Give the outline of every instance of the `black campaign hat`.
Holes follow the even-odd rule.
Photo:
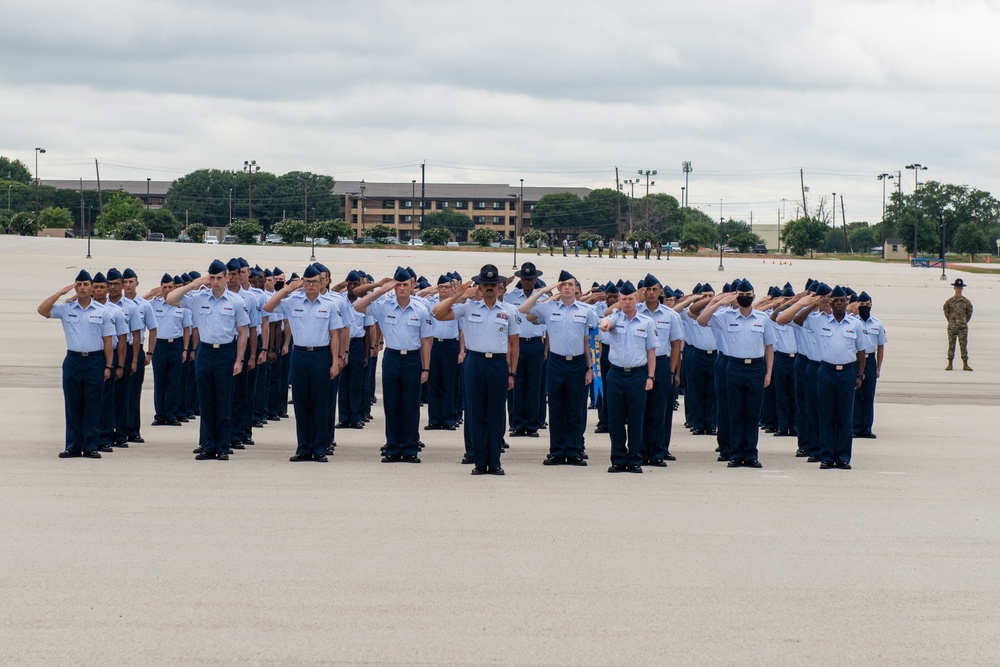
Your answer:
[[[479,275],[473,277],[472,279],[473,283],[481,285],[496,285],[505,282],[505,278],[501,276],[496,266],[488,263],[481,268]]]
[[[515,271],[514,275],[519,278],[536,278],[539,276],[543,275],[543,272],[536,269],[535,265],[531,262],[525,262],[519,271]]]
[[[960,288],[964,288],[966,285],[963,279],[961,278],[957,278],[952,284],[953,287]]]

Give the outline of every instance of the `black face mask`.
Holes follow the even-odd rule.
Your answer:
[[[858,306],[858,312],[860,316],[863,320],[868,320],[870,316],[871,310],[871,306]]]
[[[284,288],[285,282],[283,281],[276,281],[274,285],[274,286],[275,291],[279,291]]]
[[[742,295],[737,297],[737,302],[739,306],[744,308],[752,305],[754,297],[749,295]]]

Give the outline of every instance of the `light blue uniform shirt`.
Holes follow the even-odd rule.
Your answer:
[[[114,302],[109,297],[108,302],[121,310],[125,316],[125,321],[127,328],[127,343],[131,346],[134,340],[134,336],[133,332],[142,330],[143,326],[141,317],[138,309],[132,301],[122,296],[118,302]]]
[[[320,295],[311,302],[304,292],[296,292],[282,299],[276,307],[274,312],[281,312],[291,327],[293,337],[296,346],[317,347],[329,346],[332,331],[343,327],[343,322],[334,302],[330,298]]]
[[[482,301],[469,301],[452,306],[455,320],[459,321],[461,328],[465,335],[466,348],[471,351],[485,353],[508,353],[508,337],[518,335],[522,325],[522,319],[514,306],[498,300],[491,309]]]
[[[163,297],[154,297],[150,302],[157,324],[157,339],[164,341],[182,338],[183,330],[183,308],[169,305]]]
[[[650,311],[644,302],[637,305],[637,310],[649,316],[654,321],[656,328],[657,356],[669,355],[672,350],[672,342],[678,340],[685,340],[683,326],[677,313],[660,303],[654,311]]]
[[[560,356],[579,356],[585,353],[585,341],[589,342],[590,329],[597,327],[599,320],[591,306],[574,300],[569,306],[565,305],[561,298],[539,301],[532,307],[531,312],[545,328],[549,338],[550,353]]]
[[[50,317],[61,320],[67,344],[68,350],[75,352],[96,352],[104,350],[104,336],[116,336],[116,329],[111,317],[107,316],[107,307],[92,299],[85,309],[75,300],[57,304],[52,307]]]
[[[821,361],[821,353],[815,335],[808,328],[793,323],[791,324],[796,340],[796,347],[799,352],[805,354],[806,358],[812,361]],[[816,311],[812,311],[807,317],[807,321],[811,318],[819,317],[820,313]]]
[[[845,365],[857,362],[857,352],[865,350],[865,343],[864,336],[861,331],[861,321],[857,318],[848,314],[838,323],[832,314],[821,313],[817,318],[807,318],[804,325],[815,334],[821,356],[821,361],[837,365]]]
[[[772,321],[775,335],[774,350],[785,354],[797,354],[796,336],[792,325],[782,325]],[[769,316],[772,311],[768,311]]]
[[[862,334],[865,339],[865,351],[869,354],[876,352],[879,345],[884,345],[887,341],[883,323],[877,318],[870,315],[867,321],[859,319],[862,329]]]
[[[387,348],[395,350],[402,350],[411,351],[419,349],[421,344],[421,339],[431,337],[433,333],[433,327],[431,318],[428,314],[425,306],[412,299],[405,308],[401,308],[394,298],[392,301],[377,300],[369,305],[367,309],[367,314],[371,315],[380,327]]]
[[[112,338],[112,346],[114,350],[117,350],[119,340],[119,336],[124,335],[128,336],[129,331],[125,313],[108,299],[104,305],[106,309],[106,316],[111,318],[115,328],[115,333]]]
[[[442,321],[432,317],[433,335],[435,339],[452,340],[457,340],[459,336],[459,322],[456,320]],[[428,300],[428,304],[432,309],[441,302],[439,295],[432,295]]]
[[[693,318],[690,313],[690,307],[685,307],[681,314],[681,320],[685,328],[685,339],[686,343],[703,351],[715,350],[719,349],[714,331],[710,328],[702,327],[697,323],[696,318]]]
[[[632,368],[647,365],[647,360],[646,350],[655,349],[657,344],[655,323],[649,316],[637,311],[635,315],[631,320],[620,310],[616,310],[608,317],[611,321],[611,329],[600,334],[601,341],[610,344],[611,348],[609,359],[610,363],[615,366]]]
[[[521,317],[521,327],[519,335],[522,338],[531,338],[545,336],[547,329],[547,325],[540,323],[535,325]],[[530,295],[526,295],[522,289],[515,288],[504,294],[504,303],[511,305],[516,310],[525,302]]]
[[[193,292],[187,292],[182,298],[183,305],[190,309],[199,332],[201,343],[212,345],[229,343],[234,341],[239,326],[249,326],[249,316],[244,301],[235,293],[225,289],[220,297],[216,298],[211,289],[200,289]]]
[[[283,320],[283,315],[277,312],[267,313],[262,309],[262,317],[268,317],[270,323],[279,322]],[[265,297],[263,302],[266,303],[276,294],[272,291],[269,292],[265,291],[264,293]]]
[[[321,294],[321,298],[327,298],[335,309],[339,320],[339,325],[336,329],[346,328],[350,328],[354,319],[354,315],[356,312],[346,296],[342,293],[328,291]]]
[[[251,289],[250,290],[240,287],[238,294],[243,300],[247,309],[249,321],[248,327],[255,328],[259,334],[262,320],[262,304],[259,303],[257,294]]]
[[[738,309],[730,308],[724,311],[721,307],[713,313],[708,325],[719,332],[720,340],[724,341],[727,356],[744,359],[764,357],[765,347],[774,343],[773,322],[762,312],[753,309],[745,318]]]
[[[157,321],[154,313],[149,301],[137,295],[136,298],[131,300],[136,306],[142,326],[140,337],[141,344],[145,344],[147,332],[151,330],[158,330]]]

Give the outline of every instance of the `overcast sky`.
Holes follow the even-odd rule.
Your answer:
[[[304,169],[346,180],[420,182],[420,162],[427,161],[427,181],[614,187],[616,165],[623,180],[643,169],[658,169],[651,191],[681,196],[681,161],[691,161],[689,202],[714,217],[730,217],[774,220],[785,199],[788,220],[801,200],[798,169],[804,168],[812,208],[820,195],[844,194],[847,220],[880,220],[883,190],[876,174],[903,170],[903,192],[913,189],[913,161],[929,166],[919,178],[970,184],[1000,196],[1000,40],[1000,4],[993,2],[746,0],[640,3],[517,1],[400,2],[141,0],[7,2],[0,51],[0,153],[34,166],[34,146],[47,148],[38,168],[42,178],[94,178],[93,159],[100,158],[102,179],[171,180],[197,168],[239,169],[248,158],[275,174]]]

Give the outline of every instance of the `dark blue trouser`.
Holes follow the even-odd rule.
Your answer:
[[[281,356],[281,368],[278,394],[279,410],[279,414],[287,414],[288,408],[288,393],[292,353],[291,348],[288,354]]]
[[[128,431],[128,412],[131,378],[132,380],[131,365],[134,357],[132,347],[128,344],[122,377],[115,382],[114,393],[114,419],[113,442],[118,443],[126,442]]]
[[[236,358],[237,344],[234,342],[215,348],[210,344],[203,343],[199,346],[195,366],[201,411],[199,443],[205,454],[218,454],[228,452],[231,434],[232,402],[234,387],[233,370]]]
[[[105,369],[105,361],[104,350],[89,353],[87,357],[71,352],[67,354],[62,365],[62,381],[66,429],[65,451],[75,453],[83,451],[97,451],[99,442],[101,409],[104,386],[103,373]]]
[[[537,431],[541,425],[539,418],[539,405],[542,388],[542,375],[544,360],[544,341],[540,336],[530,340],[522,338],[519,344],[519,354],[513,392],[513,403],[510,417],[512,430]]]
[[[336,412],[338,400],[338,394],[340,389],[342,376],[339,372],[337,376],[329,380],[328,413],[327,412],[328,426],[327,430],[328,436],[327,442],[328,446],[336,444],[335,438],[336,424]]]
[[[284,364],[284,358],[279,351],[273,363],[271,364],[272,368],[269,375],[267,405],[267,413],[269,417],[276,417],[283,411],[282,404],[282,390],[287,394],[287,385],[282,386],[282,375]]]
[[[598,421],[598,425],[607,428],[608,424],[607,406],[608,386],[608,379],[611,365],[609,359],[610,350],[611,348],[609,344],[601,343],[601,349],[599,363],[600,372],[602,384],[602,393],[597,403]]]
[[[865,363],[865,377],[860,388],[856,390],[853,423],[853,430],[854,434],[871,433],[874,419],[874,401],[877,379],[877,362],[875,353],[869,353]]]
[[[685,392],[685,404],[691,403],[692,411],[689,424],[692,429],[713,432],[717,430],[718,420],[717,395],[715,377],[716,360],[718,355],[717,351],[707,351],[691,346],[685,346],[685,354],[691,357]]]
[[[685,424],[692,429],[693,417],[692,402],[689,396],[692,391],[690,379],[692,372],[692,363],[694,359],[693,347],[686,344],[682,348],[682,353],[680,367],[681,378],[678,392],[683,394],[685,398],[684,403],[684,410]]]
[[[365,364],[366,348],[363,336],[350,339],[347,365],[341,370],[341,390],[339,394],[339,422],[345,424],[360,423],[365,415],[366,396],[365,383],[367,370]]]
[[[820,456],[821,436],[819,429],[819,418],[817,384],[817,376],[820,365],[819,361],[809,360],[805,375],[805,386],[806,416],[808,424],[808,439],[809,447],[807,451],[813,456]]]
[[[145,351],[143,347],[139,347],[139,359],[136,366],[136,371],[130,379],[129,386],[129,394],[127,412],[127,436],[130,438],[136,438],[141,436],[140,430],[142,385],[143,385],[146,367],[145,364]]]
[[[731,460],[758,460],[758,451],[759,423],[763,401],[766,364],[763,356],[748,363],[744,359],[730,358],[727,368],[726,379],[730,429],[729,433]]]
[[[180,337],[171,343],[166,340],[158,341],[154,350],[152,365],[154,380],[154,407],[156,420],[175,421],[180,416],[179,411],[181,391],[181,361],[183,349],[183,341]]]
[[[458,339],[435,339],[432,345],[430,363],[428,405],[428,425],[443,425],[453,423],[455,412],[454,402],[455,396],[455,386],[457,375],[459,346]]]
[[[332,354],[329,346],[315,347],[312,351],[302,348],[297,348],[293,356],[290,374],[293,394],[297,442],[296,456],[312,456],[325,455],[329,444],[329,423],[328,416],[330,404],[329,396],[331,387],[330,370],[332,363]]]
[[[195,364],[194,360],[190,359],[183,364],[185,380],[183,390],[183,404],[181,412],[184,416],[197,414],[199,412]],[[192,353],[188,353],[190,358]],[[196,352],[194,354],[196,359]]]
[[[268,399],[272,364],[266,361],[258,367],[257,381],[254,394],[253,422],[262,422],[266,420],[268,415],[267,403]]]
[[[844,364],[839,371],[831,364],[823,362],[817,372],[817,393],[821,408],[818,412],[820,440],[820,460],[829,463],[850,463],[852,450],[854,400],[857,363]]]
[[[456,422],[464,417],[465,405],[465,394],[464,390],[465,384],[464,361],[456,366],[455,396],[453,405],[454,409],[451,421]]]
[[[465,430],[469,435],[474,462],[477,467],[500,467],[501,443],[503,439],[506,419],[505,412],[507,392],[508,365],[505,353],[496,353],[491,359],[480,353],[469,351],[464,362],[465,372],[465,395],[466,409]]]
[[[418,452],[420,405],[420,386],[421,366],[419,350],[408,351],[404,356],[399,351],[386,348],[383,361],[382,376],[383,408],[385,415],[386,456],[415,456]]]
[[[540,426],[547,423],[548,402],[547,379],[548,367],[543,357],[539,387],[538,402],[538,407],[535,421]]]
[[[796,427],[795,414],[796,403],[795,398],[795,374],[796,357],[780,352],[774,351],[774,365],[772,375],[772,383],[775,393],[775,404],[776,428],[778,432],[794,431]]]
[[[627,372],[613,365],[609,373],[607,386],[609,431],[611,442],[611,464],[616,465],[642,465],[643,431],[643,420],[646,396],[645,386],[647,375],[646,366],[644,365]]]
[[[776,405],[777,397],[774,383],[772,381],[767,388],[766,386],[764,391],[760,421],[760,426],[766,429],[776,430],[777,424],[777,410]],[[772,370],[772,380],[773,380],[773,368]]]
[[[377,354],[374,356],[369,356],[368,363],[368,375],[367,382],[368,394],[366,408],[366,416],[371,418],[371,405],[373,405],[376,399],[377,373],[379,355]]]
[[[102,398],[100,414],[100,424],[99,445],[102,447],[111,445],[113,441],[113,437],[115,420],[115,385],[116,383],[115,370],[112,370],[109,379],[105,380],[102,389]],[[115,353],[115,359],[117,359],[117,353]]]
[[[588,367],[586,353],[568,359],[564,356],[556,355],[550,352],[547,364],[547,391],[551,405],[551,411],[549,424],[550,454],[557,457],[581,457],[584,449],[584,440],[583,436],[587,421],[587,397],[586,374]]]
[[[255,349],[248,351],[247,360],[244,365],[249,367],[249,362],[252,358],[255,366],[247,371],[246,408],[244,412],[243,421],[243,438],[252,438],[252,427],[255,420],[256,400],[256,391],[260,369],[256,364],[262,344],[262,338],[259,333],[256,338],[256,344]]]
[[[807,452],[813,452],[810,440],[810,432],[808,394],[808,384],[809,370],[811,362],[803,353],[797,353],[794,366],[795,400],[795,420],[798,448]]]
[[[240,373],[233,378],[233,390],[230,443],[238,443],[249,436],[245,433],[248,402],[248,374],[247,363],[251,353],[248,348],[244,353],[243,362]],[[249,340],[247,345],[249,349]]]
[[[717,412],[717,440],[721,456],[733,458],[731,445],[727,374],[729,362],[729,356],[719,353],[714,366],[714,378]]]
[[[646,393],[643,429],[643,458],[650,460],[664,459],[668,451],[672,428],[674,393],[673,375],[670,370],[670,354],[657,356],[653,389]]]

